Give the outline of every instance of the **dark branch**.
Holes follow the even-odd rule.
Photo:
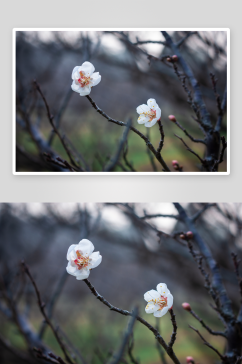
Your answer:
[[[205,340],[205,338],[201,335],[199,331],[193,327],[189,325],[189,327],[197,333],[202,340],[203,340],[204,344],[205,345],[207,346],[215,352],[217,353],[217,354],[223,362],[227,362],[226,357],[219,353],[220,352],[209,343]]]
[[[146,321],[144,319],[137,315],[136,319],[149,329],[155,336],[158,341],[162,347],[163,347],[174,363],[179,364],[181,364],[180,363],[171,347],[170,349],[161,336],[157,329],[156,329],[152,326]],[[127,316],[133,316],[133,314],[127,310],[123,310],[114,306],[108,302],[105,298],[98,293],[94,287],[90,282],[88,279],[84,279],[84,281],[90,290],[98,300],[108,307],[111,311],[113,311],[117,312],[122,315]]]
[[[148,147],[154,155],[159,162],[163,167],[165,171],[169,172],[170,170],[163,159],[160,153],[157,153],[157,152],[154,147],[146,136],[144,135],[135,128],[132,126],[130,126],[130,130],[131,130],[141,137],[145,142]],[[99,108],[92,98],[88,95],[86,97],[89,101],[95,110],[110,122],[111,122],[117,125],[122,126],[128,127],[128,124],[124,123],[124,122],[113,119],[107,115],[104,111]]]

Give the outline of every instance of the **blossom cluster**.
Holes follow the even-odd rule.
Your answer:
[[[67,257],[68,263],[66,269],[69,274],[75,276],[77,280],[83,280],[88,278],[90,274],[91,269],[96,268],[102,261],[102,257],[99,252],[94,252],[94,246],[91,241],[86,239],[82,239],[78,244],[72,244],[69,248],[67,252]],[[166,314],[168,310],[172,308],[173,302],[173,297],[167,287],[165,283],[158,283],[156,290],[150,290],[144,294],[144,298],[148,303],[145,309],[146,313],[153,313],[155,317],[161,317]]]
[[[73,81],[71,86],[72,90],[80,94],[80,96],[86,96],[90,94],[92,87],[98,85],[101,80],[101,76],[98,71],[94,73],[95,69],[92,63],[85,61],[81,66],[77,66],[73,68],[72,75],[72,79]],[[161,110],[157,104],[155,99],[149,99],[146,104],[139,105],[136,110],[139,115],[137,122],[140,124],[144,124],[146,128],[147,127],[151,127],[156,124],[156,122],[160,119],[161,115]]]

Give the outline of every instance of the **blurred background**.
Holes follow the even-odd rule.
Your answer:
[[[104,363],[119,347],[128,319],[110,310],[96,299],[90,292],[85,283],[66,273],[66,254],[70,244],[76,244],[83,238],[87,238],[93,242],[96,251],[100,251],[103,260],[99,267],[91,271],[89,279],[99,293],[114,305],[123,309],[131,310],[138,304],[140,315],[153,325],[157,324],[153,315],[146,314],[144,310],[146,305],[143,296],[146,291],[156,288],[157,284],[162,282],[166,283],[174,297],[174,309],[178,325],[178,333],[174,349],[181,362],[185,362],[186,356],[192,356],[200,363],[214,363],[217,359],[216,354],[204,345],[196,333],[189,329],[189,324],[199,329],[203,336],[222,353],[225,343],[223,338],[209,335],[193,317],[180,306],[187,301],[206,323],[215,330],[221,330],[222,326],[215,312],[210,306],[211,300],[206,291],[202,277],[188,250],[178,239],[174,240],[169,235],[184,231],[184,226],[177,220],[169,216],[178,214],[171,203],[128,204],[37,204],[0,204],[0,264],[1,276],[21,316],[28,324],[32,331],[37,332],[47,346],[60,355],[61,351],[50,329],[45,326],[37,304],[34,290],[27,276],[21,272],[20,263],[23,258],[29,267],[38,286],[47,311],[52,313],[53,324],[59,326],[59,331],[67,346],[73,345],[79,349],[75,353],[78,363]],[[239,298],[237,282],[230,253],[234,250],[241,258],[242,242],[241,236],[242,220],[242,204],[211,204],[196,222],[198,231],[209,246],[220,267],[224,281],[235,310],[239,308]],[[141,364],[161,363],[161,359],[153,334],[137,321],[134,330],[134,346],[133,353]],[[0,335],[17,349],[26,350],[26,342],[16,326],[8,318],[6,310],[7,306],[1,284],[0,303]],[[9,351],[0,340],[0,362],[4,364],[22,363],[22,361]],[[170,318],[168,314],[158,321],[162,336],[168,341],[172,332]],[[206,204],[182,204],[188,214],[192,215],[204,208]],[[141,218],[145,214],[163,214],[168,216],[152,218],[145,220]],[[158,239],[156,229],[165,233]]]
[[[184,133],[168,120],[168,115],[173,114],[186,130],[196,138],[202,138],[203,134],[192,117],[193,113],[187,101],[187,96],[172,68],[166,63],[147,59],[147,57],[140,49],[156,57],[162,57],[170,51],[161,44],[154,42],[165,41],[159,31],[138,31],[126,32],[133,43],[150,40],[155,43],[141,44],[137,47],[131,46],[125,42],[118,32],[90,31],[17,31],[16,36],[16,91],[17,95],[16,158],[16,172],[39,172],[50,171],[47,165],[37,161],[38,149],[32,140],[21,119],[24,112],[28,114],[31,124],[38,132],[38,137],[46,140],[56,153],[64,159],[68,157],[58,138],[50,135],[52,129],[47,118],[44,104],[33,84],[33,80],[37,80],[48,102],[55,121],[66,136],[66,140],[77,159],[94,171],[101,171],[111,156],[115,154],[118,142],[121,138],[124,131],[121,127],[110,123],[95,111],[85,97],[81,97],[70,89],[72,81],[71,74],[74,67],[88,60],[94,64],[96,71],[102,75],[101,83],[92,89],[91,96],[100,108],[113,118],[125,122],[132,117],[132,125],[149,137],[151,141],[157,148],[160,138],[158,124],[150,129],[138,124],[136,107],[146,103],[149,98],[155,98],[162,111],[161,120],[164,127],[165,139],[162,155],[168,166],[172,169],[172,160],[178,160],[186,172],[199,171],[198,161],[194,155],[188,152],[182,143],[173,135],[175,133],[184,138]],[[210,75],[210,71],[218,78],[217,90],[221,98],[226,84],[227,70],[227,33],[220,31],[198,31],[183,42],[180,49],[185,59],[192,69],[201,87],[202,93],[213,123],[215,125],[218,113]],[[128,138],[128,158],[135,171],[162,171],[159,164],[151,160],[144,141],[131,131]],[[194,143],[185,136],[186,143],[202,157],[204,156],[204,144]],[[176,42],[186,36],[188,32],[181,31],[169,32]],[[223,120],[221,134],[226,137],[227,129],[226,114]],[[219,171],[226,171],[226,156],[224,161],[219,167]],[[124,171],[124,164],[116,166],[115,171]]]

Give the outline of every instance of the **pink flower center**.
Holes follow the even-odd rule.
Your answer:
[[[159,298],[152,300],[155,304],[159,305],[160,309],[159,307],[158,311],[163,309],[163,308],[167,306],[167,298],[162,296],[159,297]]]
[[[76,253],[77,257],[78,258],[74,260],[74,262],[78,270],[80,270],[88,266],[89,262],[89,257],[84,257],[81,252],[77,250]]]
[[[80,71],[79,74],[80,74],[80,78],[77,80],[81,87],[84,87],[90,84],[91,80],[91,77],[87,77],[85,76],[83,71]]]
[[[156,119],[156,111],[152,109],[149,110],[151,111],[149,111],[147,116],[149,116],[149,122],[151,122],[155,117]]]

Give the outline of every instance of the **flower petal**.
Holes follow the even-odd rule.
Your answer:
[[[169,293],[167,295],[167,304],[169,310],[173,305],[173,295]]]
[[[73,250],[75,248],[76,244],[72,244],[69,248],[67,252],[67,260],[70,260],[70,254]]]
[[[167,297],[167,294],[171,292],[168,289],[166,284],[164,283],[159,283],[156,288],[160,295],[164,297]]]
[[[153,313],[157,311],[159,309],[159,305],[157,304],[152,303],[154,302],[148,302],[148,303],[145,308],[145,312],[149,314],[149,313]]]
[[[165,315],[168,311],[168,307],[164,307],[162,310],[154,312],[154,316],[157,317],[161,317]]]
[[[88,62],[84,62],[81,67],[80,66],[78,71],[81,72],[79,71],[84,71],[86,77],[88,77],[92,75],[95,70],[95,69],[92,63]]]
[[[69,261],[68,264],[66,268],[66,271],[71,275],[75,276],[77,271],[76,267],[73,267],[70,263]]]
[[[150,109],[147,105],[143,104],[139,106],[138,106],[136,110],[138,114],[142,114],[146,112],[149,112],[150,110]]]
[[[145,123],[146,128],[147,127],[151,127],[155,125],[158,120],[158,118],[154,118],[153,120],[149,122],[149,121]]]
[[[150,107],[148,108],[155,110],[158,105],[157,104],[155,99],[150,99],[147,101],[147,105]]]
[[[100,83],[101,79],[101,75],[100,77],[99,72],[95,72],[94,74],[93,72],[91,79],[92,79],[91,84],[93,86],[95,86]]]
[[[74,251],[79,250],[84,254],[82,255],[86,255],[90,256],[90,255],[93,251],[94,250],[94,246],[91,241],[90,241],[87,239],[83,239],[76,245],[75,249],[76,250]]]
[[[73,80],[75,79],[77,74],[78,74],[78,69],[79,71],[80,66],[76,66],[76,68],[75,66],[72,72],[72,76],[71,76]]]
[[[148,116],[140,115],[138,119],[137,118],[137,122],[140,124],[143,124],[147,122],[148,122],[149,118]]]
[[[90,274],[90,270],[88,269],[80,269],[82,270],[78,270],[76,275],[76,279],[78,280],[82,280],[88,278],[88,277]]]
[[[79,84],[78,86],[75,82],[74,80],[71,86],[72,90],[76,92],[80,93],[81,88]]]
[[[154,299],[156,299],[160,297],[160,294],[155,290],[151,290],[147,292],[144,295],[144,299],[148,302]]]
[[[89,269],[92,269],[96,267],[101,263],[102,259],[102,257],[99,252],[95,252],[91,254],[90,257],[91,260],[89,264]]]
[[[82,88],[81,86],[79,92],[80,96],[85,96],[90,94],[91,90],[91,85],[89,85]]]
[[[156,113],[156,117],[158,121],[159,120],[161,116],[161,109],[157,106],[156,110],[155,108]]]

